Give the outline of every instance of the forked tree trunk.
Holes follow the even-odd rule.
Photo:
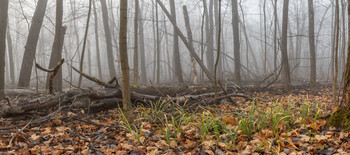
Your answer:
[[[47,4],[48,0],[38,0],[37,6],[32,20],[26,44],[21,67],[20,76],[19,74],[18,88],[25,88],[29,87],[30,80],[31,76],[34,58],[35,58],[36,48],[40,32],[41,27],[43,22],[43,17],[44,17]]]
[[[47,68],[54,68],[59,61],[61,60],[62,56],[62,48],[64,40],[65,30],[67,28],[63,28],[62,24],[63,14],[63,1],[61,0],[56,0],[56,16],[55,35],[54,42],[52,47],[52,51],[50,59],[49,67]],[[59,69],[59,70],[53,80],[53,89],[56,91],[62,91],[62,69]],[[47,79],[46,88],[49,88],[49,78],[50,74],[48,73]]]
[[[4,99],[5,95],[4,93],[5,79],[5,61],[6,43],[6,33],[8,17],[8,5],[9,1],[8,0],[4,0],[0,2],[0,100]]]

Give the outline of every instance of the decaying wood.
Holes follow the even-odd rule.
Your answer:
[[[98,112],[103,110],[114,109],[112,108],[122,107],[121,100],[122,96],[122,92],[120,88],[97,88],[93,89],[76,89],[65,92],[55,94],[51,94],[35,99],[15,104],[0,104],[0,117],[7,117],[16,116],[40,109],[51,108],[57,106],[59,107],[67,105],[71,105],[75,107],[87,109],[91,112]],[[181,105],[188,101],[199,100],[206,98],[210,98],[214,97],[215,93],[207,93],[196,95],[187,95],[175,97],[165,96],[164,97],[144,94],[132,91],[131,94],[131,99],[133,104],[147,104],[151,102],[156,102],[161,99],[165,100],[169,102],[173,102],[177,103]],[[236,97],[242,97],[246,99],[250,99],[247,96],[234,93],[230,94],[226,94],[223,92],[219,92],[218,101],[225,98]]]
[[[100,85],[105,87],[106,88],[119,88],[119,85],[116,77],[114,77],[108,82],[107,83],[94,77],[84,73],[75,68],[76,67],[71,66],[73,69],[74,70],[81,75],[90,80]],[[113,84],[114,81],[116,81],[116,84]]]
[[[36,67],[43,71],[50,73],[49,82],[49,94],[53,94],[53,80],[55,76],[64,62],[65,59],[61,59],[54,68],[48,69],[44,68],[38,64],[36,64]]]

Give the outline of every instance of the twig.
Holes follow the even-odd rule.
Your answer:
[[[38,64],[36,62],[36,67],[43,71],[50,73],[49,82],[49,94],[53,94],[53,79],[64,62],[65,59],[61,59],[54,68],[48,69],[44,68]]]
[[[12,147],[12,143],[15,138],[16,138],[18,134],[22,133],[23,130],[30,124],[31,124],[31,121],[29,121],[23,128],[14,135],[12,137],[10,141],[8,146],[11,147]]]

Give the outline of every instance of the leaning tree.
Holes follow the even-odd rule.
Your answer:
[[[347,58],[346,65],[346,69],[345,74],[344,81],[343,98],[339,106],[339,107],[332,115],[328,120],[327,123],[328,126],[333,126],[339,128],[341,128],[347,131],[350,131],[350,41],[349,39],[348,44]],[[348,11],[348,26],[350,26],[350,11]],[[348,8],[350,8],[350,0],[348,0]],[[348,33],[348,37],[350,37],[350,30]]]

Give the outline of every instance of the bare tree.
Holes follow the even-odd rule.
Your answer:
[[[138,27],[139,25],[139,32],[140,36],[139,38],[140,54],[140,59],[141,67],[140,65],[141,73],[141,80],[142,84],[146,84],[147,82],[147,76],[146,67],[145,56],[145,52],[144,35],[144,28],[142,15],[142,11],[138,6],[138,10],[140,10],[138,16],[139,22]]]
[[[123,105],[123,109],[126,117],[129,122],[133,122],[133,117],[131,109],[130,88],[130,83],[129,66],[128,62],[127,43],[127,18],[128,0],[121,0],[120,3],[120,25],[119,38],[119,42],[121,62],[122,74],[122,87]]]
[[[288,23],[288,16],[289,0],[284,0],[283,6],[283,10],[282,31],[281,45],[282,57],[282,62],[284,73],[284,81],[285,89],[288,90],[290,89],[291,82],[290,75],[290,69],[289,67],[287,45],[288,45],[287,41]]]
[[[34,58],[35,58],[36,48],[40,32],[41,27],[43,22],[43,17],[44,17],[47,4],[48,0],[38,0],[37,6],[32,20],[26,45],[25,44],[25,49],[22,62],[21,69],[19,77],[18,86],[20,88],[24,88],[29,87],[30,80],[31,76]]]
[[[51,56],[49,66],[48,68],[54,68],[59,61],[61,60],[62,56],[62,48],[64,39],[65,29],[67,28],[62,26],[63,12],[63,1],[61,0],[56,0],[56,16],[55,35],[54,42],[53,44]],[[59,70],[53,80],[53,89],[57,91],[62,91],[62,69],[59,69]],[[46,88],[49,88],[49,79],[50,73],[48,73],[47,79]]]
[[[308,0],[308,4],[309,18],[309,39],[310,57],[310,70],[311,68],[310,77],[310,88],[315,88],[316,86],[316,59],[314,35],[314,13],[313,4],[313,0]]]
[[[114,59],[112,45],[112,41],[111,34],[108,17],[108,14],[106,0],[102,0],[99,2],[101,2],[103,18],[103,21],[105,33],[106,42],[107,52],[107,57],[110,77],[112,77],[116,76],[115,64]]]
[[[236,83],[236,84],[240,85],[241,83],[241,67],[240,54],[240,50],[239,27],[239,18],[238,9],[238,5],[236,0],[232,0],[232,26],[234,34],[234,61],[235,59],[234,66],[234,79]]]
[[[335,28],[334,26],[335,34],[335,47],[333,51],[334,53],[334,66],[331,67],[334,67],[333,84],[332,86],[333,90],[333,99],[335,103],[336,101],[336,89],[337,85],[338,71],[338,55],[339,37],[339,28],[340,30],[339,21],[339,0],[336,0],[335,17]]]
[[[133,83],[136,85],[138,85],[139,75],[139,67],[138,63],[139,59],[138,52],[138,24],[139,8],[139,0],[135,0],[135,6],[134,23],[134,64],[133,68],[134,78]]]
[[[0,2],[0,100],[4,99],[5,95],[4,93],[5,81],[5,61],[6,43],[6,33],[8,17],[8,5],[9,1],[7,0],[2,0],[4,1]]]
[[[15,69],[14,65],[13,50],[13,45],[11,36],[9,26],[6,27],[8,27],[7,34],[7,42],[8,52],[9,62],[9,66],[10,78],[12,83],[15,83]],[[6,24],[9,25],[9,23]]]
[[[174,38],[174,59],[175,67],[174,65],[175,71],[175,75],[179,83],[183,83],[182,67],[180,58],[179,45],[178,38],[178,34],[176,32],[175,27],[173,32]],[[170,0],[170,6],[171,14],[172,18],[176,25],[176,13],[174,0]]]
[[[98,23],[98,18],[96,9],[95,0],[93,0],[93,1],[92,5],[93,3],[94,17],[94,27],[95,35],[96,51],[97,67],[99,78],[101,80],[103,80],[102,73],[101,61],[100,54],[99,40]]]
[[[87,41],[88,30],[89,28],[89,24],[91,12],[91,4],[92,0],[89,0],[89,7],[87,19],[85,32],[83,46],[80,64],[80,71],[83,72],[83,63],[85,52],[86,45]],[[82,80],[82,76],[80,73],[78,87],[82,86],[81,85]]]

